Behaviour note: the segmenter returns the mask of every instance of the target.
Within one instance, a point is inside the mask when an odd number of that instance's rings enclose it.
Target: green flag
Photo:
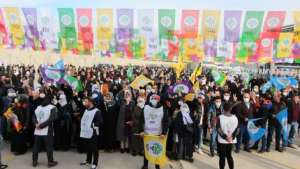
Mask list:
[[[262,27],[263,18],[264,16],[264,12],[262,11],[248,11],[246,14],[244,22],[244,27],[241,39],[242,42],[252,42],[258,39],[259,38]]]
[[[77,35],[75,27],[75,21],[74,12],[72,8],[58,8],[59,17],[60,29],[60,41],[65,40],[65,45],[66,49],[70,50],[71,49],[77,48]],[[60,44],[62,44],[61,42]]]
[[[81,81],[76,78],[75,77],[66,75],[64,78],[64,79],[67,83],[67,84],[71,86],[73,90],[77,91],[75,92],[79,92],[83,91],[83,85]]]
[[[133,68],[131,64],[130,64],[127,70],[127,77],[130,82],[133,80]]]
[[[217,85],[222,86],[224,85],[227,79],[227,76],[222,72],[217,71],[219,70],[212,70],[211,73],[213,78]]]
[[[159,28],[159,38],[162,39],[169,39],[175,28],[175,22],[176,10],[174,9],[161,9],[159,10],[158,11],[158,18],[159,24],[158,22]]]

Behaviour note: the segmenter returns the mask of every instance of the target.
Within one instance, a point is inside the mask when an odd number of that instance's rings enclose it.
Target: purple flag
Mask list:
[[[224,40],[230,42],[237,42],[239,41],[240,27],[242,12],[243,11],[225,11],[224,14]]]
[[[60,69],[50,69],[46,67],[48,66],[40,66],[40,73],[43,80],[47,83],[61,83],[62,79],[64,75],[64,70]]]
[[[212,39],[208,39],[204,41],[205,56],[205,60],[208,61],[213,61],[214,59],[217,55],[217,41]]]
[[[118,28],[117,35],[118,39],[128,39],[132,37],[133,23],[133,9],[117,9],[117,24]]]
[[[34,8],[24,8],[22,9],[27,23],[27,26],[25,26],[26,36],[26,38],[33,49],[36,48],[34,41],[39,39],[39,34],[37,26],[37,10]],[[30,42],[31,41],[33,42]]]
[[[193,88],[192,90],[192,86],[190,82],[186,80],[184,81],[181,82],[181,83],[173,85],[168,88],[168,93],[171,94],[178,93],[187,94],[191,92],[192,92]]]
[[[29,26],[24,26],[25,34],[25,48],[30,48],[34,49],[35,47],[34,41],[34,37],[31,30],[30,30]]]

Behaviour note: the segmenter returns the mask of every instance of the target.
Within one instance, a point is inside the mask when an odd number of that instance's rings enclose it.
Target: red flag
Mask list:
[[[92,9],[88,8],[81,8],[77,9],[77,16],[78,32],[78,40],[82,40],[84,50],[86,50],[90,51],[93,47],[93,36],[92,19]]]
[[[264,63],[270,62],[272,61],[273,47],[273,42],[272,35],[270,34],[274,34],[271,32],[262,32],[260,36],[260,38],[257,43],[258,45],[257,52],[256,50],[256,55],[258,58],[259,62]]]
[[[263,31],[266,32],[270,32],[270,34],[268,34],[269,37],[273,39],[277,39],[278,38],[285,19],[286,13],[285,11],[272,11],[268,12],[268,13],[264,23],[264,27]]]
[[[2,41],[1,43],[0,41],[0,44],[7,44],[9,43],[9,39],[7,31],[5,24],[3,13],[1,8],[0,10],[0,37]]]
[[[196,38],[198,33],[199,17],[199,11],[197,10],[184,10],[182,11],[181,26],[182,36],[185,38]]]

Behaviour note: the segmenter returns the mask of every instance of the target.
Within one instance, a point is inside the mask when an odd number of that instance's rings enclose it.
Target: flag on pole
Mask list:
[[[191,82],[192,82],[194,85],[196,81],[198,76],[200,76],[202,73],[202,65],[200,62],[194,70],[190,77]]]
[[[168,161],[166,155],[166,147],[167,137],[165,137],[162,139],[158,136],[149,135],[145,135],[144,138],[144,147],[145,155],[146,159],[152,163],[152,164],[156,164],[161,166],[165,166],[166,165]]]
[[[174,31],[175,27],[175,22],[176,10],[174,9],[159,9],[158,12],[158,18],[159,24],[158,22],[159,32],[159,38],[162,39],[169,39]]]
[[[260,120],[262,120],[262,118],[258,118],[256,119],[249,119],[247,126],[247,130],[250,138],[250,147],[251,147],[260,139],[265,135],[266,131],[266,129],[261,127],[257,127],[254,122]]]
[[[261,90],[264,95],[267,91],[268,90],[272,87],[272,83],[273,82],[269,81],[268,82],[262,85]]]
[[[60,42],[60,46],[62,50],[64,45],[65,45],[66,50],[72,50],[77,48],[77,35],[75,27],[75,21],[74,12],[72,8],[58,8],[60,25],[60,38],[59,36]]]
[[[275,77],[271,77],[271,81],[273,85],[274,85],[277,90],[281,90],[289,86],[298,87],[298,80],[294,79],[296,78],[290,77],[277,77],[273,76]]]
[[[155,83],[153,82],[155,81],[151,80],[145,76],[143,75],[141,75],[137,77],[130,85],[133,89],[139,90],[141,88],[139,87],[144,87],[146,85],[150,83]]]
[[[79,92],[83,91],[83,85],[81,81],[74,77],[72,76],[66,75],[63,77],[64,83],[65,81],[67,85],[71,86],[72,89],[78,93]]]
[[[287,141],[288,139],[288,134],[289,136],[288,129],[288,115],[287,108],[285,108],[276,115],[276,118],[281,125],[283,129],[283,137],[284,141]]]
[[[212,70],[211,73],[213,78],[217,85],[218,84],[220,86],[222,86],[226,83],[227,77],[225,74],[226,73],[220,72],[217,70]]]

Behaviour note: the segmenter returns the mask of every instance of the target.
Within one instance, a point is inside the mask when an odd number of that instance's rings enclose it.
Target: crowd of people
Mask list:
[[[188,100],[185,93],[169,93],[169,87],[184,80],[189,81],[190,71],[183,71],[178,79],[173,68],[160,66],[133,66],[133,77],[143,74],[154,82],[134,90],[130,85],[131,81],[127,77],[128,66],[99,65],[92,67],[77,67],[69,65],[65,65],[65,72],[69,75],[76,77],[83,83],[84,91],[77,92],[67,85],[46,83],[39,74],[39,69],[33,66],[17,65],[6,66],[2,65],[0,69],[1,78],[0,85],[0,92],[1,134],[5,140],[10,140],[11,150],[15,155],[25,154],[31,147],[33,151],[33,167],[38,166],[38,152],[45,148],[48,156],[48,166],[52,167],[58,165],[53,156],[53,149],[57,151],[67,151],[71,149],[77,149],[79,153],[87,152],[87,159],[80,165],[88,165],[93,169],[98,167],[98,149],[103,149],[107,152],[114,152],[129,153],[134,156],[139,155],[144,156],[143,136],[149,134],[167,138],[167,156],[172,159],[182,159],[193,163],[193,152],[203,154],[203,144],[208,143],[210,151],[209,155],[213,157],[217,151],[220,159],[219,163],[220,169],[224,169],[226,157],[230,169],[234,169],[234,163],[231,155],[232,149],[238,154],[242,148],[248,152],[256,150],[260,153],[270,152],[274,133],[275,131],[275,151],[284,152],[287,147],[295,148],[294,139],[299,130],[300,111],[299,88],[288,87],[280,91],[268,91],[264,93],[259,89],[269,79],[253,77],[249,84],[245,84],[238,75],[234,76],[221,87],[216,84],[212,76],[206,71],[197,77],[198,84],[197,89],[193,91],[193,98]],[[256,126],[264,128],[268,131],[260,140],[253,144],[250,143],[249,134],[247,130],[248,120],[258,118],[255,122]],[[288,140],[284,139],[282,126],[276,119],[276,114],[285,108],[288,108]],[[142,169],[148,169],[148,162],[145,157]],[[0,168],[8,167],[0,162]],[[161,168],[157,164],[155,168]]]

